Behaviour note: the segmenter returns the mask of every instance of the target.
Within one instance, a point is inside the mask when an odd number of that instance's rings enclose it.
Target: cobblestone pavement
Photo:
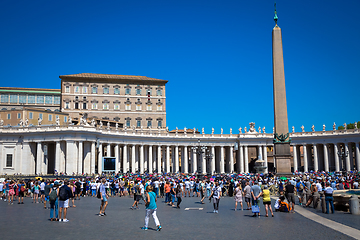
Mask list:
[[[68,223],[58,222],[50,222],[49,217],[49,210],[43,208],[43,204],[33,204],[29,198],[24,199],[25,204],[8,205],[7,202],[0,202],[0,219],[1,239],[244,239],[265,239],[297,239],[301,238],[308,239],[352,239],[351,237],[315,222],[296,213],[274,213],[275,217],[265,217],[265,210],[261,203],[261,218],[253,217],[250,210],[234,211],[234,199],[226,197],[220,199],[219,214],[214,214],[212,206],[206,199],[205,204],[199,204],[199,198],[188,197],[183,199],[180,210],[164,204],[162,199],[158,199],[158,209],[157,214],[163,228],[160,232],[155,231],[155,225],[151,217],[148,231],[140,230],[144,223],[145,209],[144,204],[140,204],[140,210],[133,210],[129,209],[133,201],[131,197],[109,198],[109,205],[106,212],[108,216],[98,217],[100,199],[86,197],[74,202],[77,207],[68,209]],[[320,215],[349,226],[359,229],[360,221],[360,216],[354,216],[339,212],[333,215],[328,215],[311,210]],[[185,210],[185,208],[203,208],[203,210]]]

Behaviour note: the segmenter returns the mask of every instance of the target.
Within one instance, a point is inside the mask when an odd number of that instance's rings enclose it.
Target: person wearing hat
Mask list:
[[[304,195],[304,191],[306,188],[305,184],[299,180],[301,179],[299,178],[298,177],[296,185],[297,195],[299,200],[299,204],[301,207],[302,203],[302,200]]]
[[[311,186],[311,195],[307,203],[304,207],[308,207],[311,203],[311,202],[315,201],[313,202],[317,202],[317,196],[319,195],[316,184],[313,182]]]

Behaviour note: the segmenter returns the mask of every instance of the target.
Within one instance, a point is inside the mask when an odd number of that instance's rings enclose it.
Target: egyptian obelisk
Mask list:
[[[276,2],[275,4],[275,27],[273,28],[272,35],[273,67],[273,87],[274,109],[274,123],[275,127],[274,136],[274,154],[275,158],[276,172],[281,175],[291,174],[290,149],[290,142],[291,140],[289,136],[287,111],[286,94],[285,84],[284,65],[283,57],[282,38],[281,30],[277,23],[278,19],[276,9]]]

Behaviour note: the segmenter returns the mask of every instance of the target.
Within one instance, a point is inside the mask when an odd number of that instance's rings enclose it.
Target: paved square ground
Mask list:
[[[1,239],[137,239],[262,239],[352,239],[351,237],[315,222],[297,213],[274,213],[275,217],[264,217],[265,213],[263,205],[261,204],[261,217],[252,217],[251,211],[234,211],[234,198],[225,197],[221,198],[218,215],[213,213],[213,206],[206,200],[206,204],[199,204],[199,198],[183,198],[180,210],[164,204],[162,198],[158,199],[158,209],[157,214],[163,228],[160,232],[155,231],[156,228],[152,218],[150,218],[148,231],[140,230],[144,223],[145,209],[144,204],[140,204],[140,210],[133,210],[129,209],[133,201],[131,197],[109,198],[109,205],[106,212],[108,216],[98,217],[100,199],[86,197],[74,202],[77,207],[68,209],[68,223],[58,222],[50,222],[49,217],[49,210],[43,208],[43,204],[33,204],[30,199],[26,198],[23,205],[9,205],[5,202],[0,202],[0,219]],[[312,210],[323,217],[333,218],[346,225],[360,229],[360,216],[350,216],[351,221],[343,221],[348,215],[338,212],[334,215],[325,216]],[[203,208],[203,210],[184,210],[188,208]]]

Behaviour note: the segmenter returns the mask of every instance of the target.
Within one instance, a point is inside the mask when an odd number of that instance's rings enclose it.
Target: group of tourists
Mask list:
[[[200,203],[205,204],[205,199],[212,201],[214,214],[219,212],[220,199],[225,196],[234,198],[235,206],[234,210],[252,210],[254,217],[260,216],[260,199],[265,208],[265,217],[274,216],[274,211],[294,213],[295,209],[296,195],[300,206],[309,207],[311,203],[317,204],[321,194],[324,194],[326,205],[326,213],[329,213],[329,207],[334,214],[334,207],[332,194],[334,190],[355,189],[359,187],[358,181],[360,177],[358,172],[341,172],[337,173],[315,172],[308,173],[295,173],[291,178],[281,177],[271,174],[222,174],[211,176],[207,176],[179,174],[156,174],[152,175],[144,174],[106,174],[84,178],[57,179],[49,180],[42,179],[20,180],[8,180],[0,181],[0,197],[11,206],[16,200],[18,204],[24,204],[24,197],[31,197],[33,203],[43,203],[45,209],[50,208],[50,221],[68,222],[66,210],[70,207],[76,207],[74,200],[84,197],[96,197],[101,200],[99,217],[106,216],[106,209],[108,205],[108,199],[112,197],[122,197],[129,196],[135,199],[130,209],[138,211],[140,202],[144,202],[146,212],[145,223],[143,229],[147,231],[150,214],[154,219],[158,232],[162,229],[156,214],[158,198],[164,198],[164,203],[175,208],[179,209],[183,198],[196,197],[200,199]],[[273,211],[270,195],[279,196],[275,202]]]

